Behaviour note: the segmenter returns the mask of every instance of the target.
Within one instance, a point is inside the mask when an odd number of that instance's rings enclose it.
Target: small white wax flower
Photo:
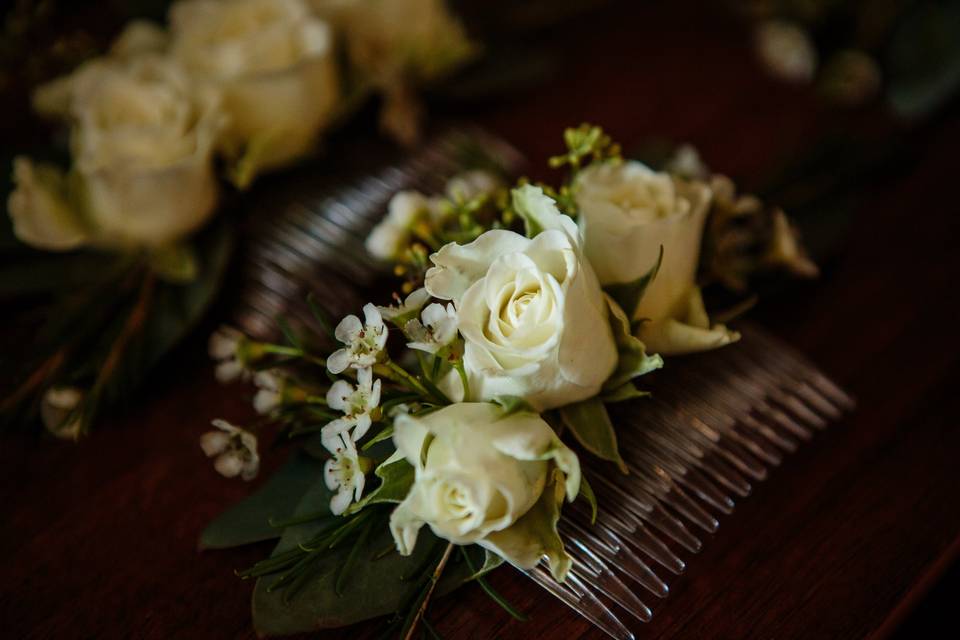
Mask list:
[[[216,377],[220,382],[225,383],[241,378],[249,377],[247,366],[245,348],[248,340],[244,334],[235,328],[224,325],[211,335],[208,345],[208,350],[210,357],[218,362],[216,369]]]
[[[351,440],[359,440],[369,429],[372,423],[372,412],[379,406],[381,394],[381,380],[373,381],[372,368],[363,368],[358,371],[356,386],[344,380],[337,380],[329,390],[326,397],[327,403],[330,408],[344,413],[344,417],[333,421],[324,426],[321,432],[323,444],[334,453],[339,445],[340,435],[349,431]]]
[[[335,338],[347,346],[332,353],[327,361],[327,369],[334,374],[339,374],[349,367],[359,369],[371,366],[376,363],[386,344],[387,338],[387,331],[380,312],[375,305],[368,303],[363,308],[365,320],[362,324],[356,315],[349,315],[342,320],[335,329]]]
[[[281,375],[274,371],[260,371],[254,377],[254,383],[259,388],[254,397],[253,404],[255,409],[259,414],[264,415],[269,413],[281,405],[283,400],[283,391],[285,380]]]
[[[83,398],[83,392],[75,387],[52,387],[45,392],[40,407],[40,415],[46,429],[57,438],[69,440],[76,440],[80,434],[81,420],[76,411]]]
[[[445,306],[437,302],[426,307],[421,314],[421,320],[413,319],[406,324],[405,330],[411,341],[406,344],[410,348],[435,354],[452,343],[457,334],[457,313],[453,304],[449,303]]]
[[[487,195],[491,194],[502,185],[502,181],[491,172],[483,170],[469,170],[456,175],[447,181],[446,192],[449,198],[456,200],[469,201],[481,195]]]
[[[365,474],[354,443],[349,437],[337,436],[338,443],[334,453],[334,457],[326,461],[324,468],[324,477],[327,488],[332,491],[336,491],[330,503],[331,512],[335,515],[341,515],[353,501],[360,499],[365,485]]]
[[[215,457],[214,467],[218,473],[229,478],[239,476],[243,479],[249,481],[256,477],[259,467],[259,456],[257,450],[257,438],[252,433],[231,424],[224,420],[218,419],[211,423],[220,430],[206,433],[201,437],[200,446],[207,457]]]
[[[401,304],[387,307],[379,306],[378,309],[385,320],[392,321],[406,317],[415,317],[429,300],[431,295],[422,287],[413,291],[405,298]]]
[[[388,212],[383,221],[376,226],[366,240],[366,247],[369,253],[375,257],[384,260],[393,260],[399,257],[409,244],[411,230],[415,224],[428,214],[431,204],[429,199],[418,191],[409,190],[396,193],[392,198],[388,206]]]

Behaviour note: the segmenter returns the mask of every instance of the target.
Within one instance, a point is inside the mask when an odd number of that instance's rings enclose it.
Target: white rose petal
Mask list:
[[[131,245],[158,246],[174,242],[202,226],[215,209],[218,185],[212,168],[212,151],[225,122],[217,95],[194,85],[182,68],[162,56],[149,54],[126,59],[100,58],[87,63],[70,75],[38,90],[36,100],[39,107],[67,118],[73,123],[71,138],[76,186],[71,205],[82,212],[91,244],[110,247]]]
[[[234,154],[246,153],[245,180],[250,180],[255,173],[287,164],[308,152],[331,117],[339,98],[339,91],[332,33],[328,25],[311,13],[304,0],[183,0],[170,9],[171,54],[194,76],[216,87],[222,93],[224,108],[230,118],[225,144],[228,152]]]
[[[588,168],[579,175],[574,189],[585,252],[604,285],[634,282],[649,272],[655,266],[662,246],[663,258],[655,277],[648,285],[633,316],[634,320],[645,320],[638,337],[654,352],[665,354],[684,353],[703,349],[706,345],[721,346],[737,338],[721,326],[716,327],[724,339],[692,340],[696,333],[677,330],[676,323],[687,324],[689,302],[694,291],[704,224],[712,196],[710,188],[702,182],[681,180],[664,173],[658,173],[637,162],[626,162],[621,164],[605,164]],[[666,331],[660,325],[668,320],[672,323]],[[707,319],[704,329],[712,331]]]
[[[16,236],[23,242],[36,248],[52,251],[65,251],[79,247],[89,240],[89,233],[77,212],[69,203],[65,178],[57,168],[46,165],[35,165],[28,158],[18,157],[14,160],[14,178],[15,188],[8,197],[8,209]]]
[[[580,471],[577,457],[560,442],[550,427],[537,414],[524,412],[503,416],[499,407],[490,403],[467,403],[452,405],[419,418],[401,414],[395,421],[394,442],[398,450],[415,468],[415,482],[408,495],[391,516],[390,527],[400,554],[412,553],[420,527],[427,523],[437,536],[461,545],[475,543],[502,554],[505,550],[494,542],[498,534],[509,530],[539,499],[547,479],[548,461],[552,460],[565,475],[567,497],[572,501],[580,488]],[[523,568],[531,568],[540,559],[538,540],[526,546],[530,552],[505,558]],[[431,436],[424,460],[424,441]]]
[[[538,226],[547,229],[531,239],[506,230],[491,230],[467,245],[447,245],[430,258],[434,265],[426,274],[426,288],[435,297],[455,302],[460,330],[465,342],[464,364],[468,377],[472,399],[490,399],[503,395],[520,396],[540,411],[593,397],[616,366],[617,352],[607,318],[607,307],[592,267],[581,255],[576,225],[570,218],[559,213],[552,201],[536,187],[515,191],[515,199],[524,199]]]

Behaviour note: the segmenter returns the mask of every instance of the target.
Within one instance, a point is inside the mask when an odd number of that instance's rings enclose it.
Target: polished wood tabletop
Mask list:
[[[602,124],[629,149],[653,137],[692,142],[711,166],[749,186],[760,185],[775,163],[801,152],[814,140],[834,131],[909,137],[911,153],[894,169],[865,183],[848,232],[818,279],[762,299],[752,318],[801,350],[858,398],[859,409],[792,455],[708,537],[700,554],[684,556],[689,570],[670,581],[671,593],[665,600],[646,599],[655,612],[652,623],[636,627],[637,638],[881,638],[893,633],[960,554],[960,340],[958,304],[960,213],[956,197],[960,119],[945,113],[924,126],[899,124],[874,108],[851,112],[824,107],[809,88],[787,86],[768,79],[753,59],[745,26],[714,12],[663,3],[609,6],[545,35],[557,54],[563,72],[544,83],[479,103],[439,105],[441,115],[476,122],[509,139],[532,160],[557,152],[562,128],[585,120]],[[197,444],[211,418],[252,419],[251,390],[217,385],[205,353],[206,334],[229,312],[223,301],[200,330],[166,359],[128,409],[101,422],[90,437],[74,446],[24,431],[0,436],[0,550],[0,636],[8,638],[253,638],[249,602],[252,586],[232,574],[267,553],[270,545],[224,552],[197,552],[197,535],[216,514],[248,493],[283,460],[284,450],[265,451],[262,477],[251,485],[217,476]],[[496,571],[490,582],[531,619],[524,624],[511,619],[474,584],[434,603],[430,618],[444,638],[602,638],[604,634],[507,566]],[[319,634],[331,638],[377,637],[376,622]]]

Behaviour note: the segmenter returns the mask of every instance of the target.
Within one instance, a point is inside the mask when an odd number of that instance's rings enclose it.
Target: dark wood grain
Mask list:
[[[842,253],[827,265],[820,281],[765,301],[754,317],[806,353],[859,398],[859,411],[794,454],[728,518],[672,586],[670,597],[655,604],[654,622],[637,629],[639,638],[871,638],[889,635],[960,552],[960,435],[956,391],[960,385],[960,339],[956,283],[960,280],[960,219],[955,192],[960,119],[943,117],[936,126],[913,132],[915,156],[893,175],[869,185]],[[196,443],[211,417],[251,418],[248,392],[214,383],[201,332],[175,352],[135,405],[74,447],[26,433],[0,439],[0,547],[5,553],[0,579],[0,636],[14,638],[251,638],[248,585],[231,574],[266,552],[268,547],[198,554],[195,541],[204,524],[252,487],[215,476]],[[653,135],[693,142],[713,167],[755,183],[781,159],[803,149],[815,136],[834,130],[898,133],[901,128],[873,113],[843,114],[822,109],[811,92],[766,81],[751,59],[745,30],[719,16],[665,3],[655,7],[615,6],[549,35],[565,60],[563,77],[520,94],[471,107],[447,107],[451,115],[470,118],[507,137],[533,159],[557,151],[559,130],[584,119],[601,123],[629,147]],[[446,638],[602,638],[602,634],[508,567],[493,574],[492,584],[532,618],[525,625],[510,619],[473,585],[435,603],[430,618]],[[322,634],[334,638],[374,637],[375,624]],[[281,461],[280,452],[265,455],[265,475]]]

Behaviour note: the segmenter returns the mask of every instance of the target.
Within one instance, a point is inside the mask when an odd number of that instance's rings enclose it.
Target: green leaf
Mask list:
[[[147,256],[149,268],[162,280],[169,283],[181,285],[193,282],[198,276],[199,268],[196,253],[190,245],[184,243],[169,245],[152,250]]]
[[[200,234],[197,241],[199,270],[195,279],[187,285],[166,284],[157,288],[156,295],[143,331],[141,366],[144,370],[152,366],[196,326],[212,303],[219,291],[228,266],[234,243],[233,227],[227,222],[222,220]]]
[[[200,549],[224,549],[281,537],[282,531],[269,523],[291,517],[306,493],[317,481],[318,477],[322,478],[323,464],[298,451],[257,491],[223,513],[207,526],[201,535],[199,545]]]
[[[960,40],[957,36],[960,25],[960,6],[955,2],[938,3],[934,2],[917,3],[908,16],[900,21],[892,37],[888,51],[888,99],[896,112],[907,118],[917,118],[925,116],[942,106],[960,90]]]
[[[598,512],[598,503],[591,486],[585,477],[581,477],[581,481],[579,497],[581,497],[586,500],[591,508],[591,524],[595,524]]]
[[[654,265],[647,273],[636,280],[628,283],[607,285],[604,289],[616,302],[629,318],[635,318],[636,310],[648,286],[656,276],[662,263],[664,249],[661,244],[657,260]]]
[[[564,424],[570,429],[580,444],[597,457],[616,463],[623,473],[627,473],[627,468],[619,453],[616,435],[611,421],[603,402],[595,397],[584,401],[562,407],[559,411]]]
[[[493,397],[493,402],[498,405],[503,409],[503,418],[519,412],[535,412],[532,406],[522,397],[507,395],[502,396]]]
[[[394,545],[388,526],[389,510],[382,507],[372,507],[381,512],[374,514],[369,533],[356,550],[357,562],[341,584],[342,590],[339,596],[336,591],[337,570],[347,558],[342,548],[337,548],[320,558],[312,578],[295,597],[285,600],[281,590],[267,591],[268,587],[278,579],[275,574],[258,579],[253,598],[253,623],[258,636],[279,636],[344,626],[397,611],[422,587],[414,580],[427,568],[441,542],[427,530],[421,531],[416,547],[410,556],[402,556],[397,553],[382,554],[383,550]],[[273,555],[285,552],[311,539],[321,525],[311,524],[287,528]],[[450,563],[436,591],[439,595],[459,586],[472,574],[465,563]]]
[[[484,549],[484,560],[483,564],[480,568],[473,571],[468,580],[474,580],[479,579],[500,566],[504,562],[503,558],[490,550]]]
[[[354,513],[369,505],[384,503],[398,503],[404,500],[412,487],[414,481],[415,469],[405,458],[389,459],[379,466],[375,472],[376,476],[381,479],[380,485],[374,490],[366,494],[361,500],[350,507],[347,513]]]

